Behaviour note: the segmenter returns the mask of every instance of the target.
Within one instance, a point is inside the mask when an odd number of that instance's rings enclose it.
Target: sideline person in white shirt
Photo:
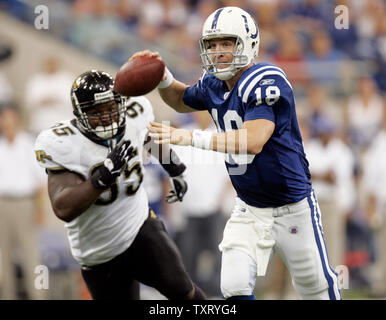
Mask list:
[[[316,137],[305,142],[305,151],[309,160],[312,179],[314,188],[318,195],[318,203],[323,213],[322,220],[326,243],[328,249],[330,261],[333,268],[344,263],[345,241],[345,216],[354,204],[355,197],[354,172],[355,159],[351,149],[338,137],[336,128],[332,121],[323,115],[315,125]]]
[[[363,186],[366,193],[366,198],[367,202],[366,211],[369,224],[375,233],[376,245],[376,260],[371,277],[372,287],[372,295],[386,297],[386,252],[385,248],[386,240],[386,164],[386,116],[383,123],[383,128],[376,137],[370,146],[368,152],[364,155],[363,168],[364,175],[363,178]]]
[[[349,135],[350,133],[351,142],[356,150],[360,152],[365,151],[382,127],[382,118],[385,116],[384,105],[382,98],[377,91],[376,84],[370,77],[365,76],[360,78],[358,82],[357,94],[349,98],[344,110],[344,113],[348,127]]]
[[[43,71],[34,75],[31,79],[29,79],[26,86],[25,105],[29,113],[29,129],[37,135],[41,131],[47,128],[47,124],[52,125],[64,119],[72,119],[71,104],[68,98],[68,92],[70,91],[73,80],[73,76],[65,70],[59,69],[59,63],[57,59],[53,57],[47,57],[43,62]]]
[[[0,209],[0,251],[1,255],[0,264],[1,274],[0,279],[1,299],[17,299],[17,277],[14,265],[16,257],[23,270],[24,284],[28,299],[43,299],[45,291],[34,287],[36,266],[41,264],[38,250],[37,229],[38,222],[41,222],[43,210],[42,203],[43,184],[46,183],[46,177],[35,161],[33,148],[34,144],[33,137],[20,129],[20,116],[18,110],[8,105],[0,109]]]

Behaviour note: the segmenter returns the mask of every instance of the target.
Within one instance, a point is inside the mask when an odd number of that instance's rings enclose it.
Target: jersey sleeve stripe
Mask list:
[[[201,77],[200,76],[199,83],[202,85],[204,78],[206,74],[206,70],[204,70]]]
[[[238,90],[238,95],[241,96],[241,92],[243,88],[250,78],[257,74],[258,73],[264,70],[269,69],[275,69],[283,73],[283,75],[285,75],[284,71],[278,67],[269,65],[271,66],[266,66],[258,69],[254,71],[246,77],[240,85]]]
[[[57,166],[59,167],[46,167],[47,170],[52,171],[58,171],[67,170],[66,168],[62,166]]]
[[[269,75],[278,75],[283,78],[291,89],[293,88],[287,79],[281,72],[277,71],[267,71],[260,74],[255,78],[251,81],[251,82],[247,87],[242,97],[242,101],[245,103],[247,102],[249,95],[252,90],[255,86],[264,76]]]

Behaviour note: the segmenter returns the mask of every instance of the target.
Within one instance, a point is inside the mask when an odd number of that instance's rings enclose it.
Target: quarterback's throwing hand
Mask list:
[[[116,179],[121,173],[124,169],[128,161],[133,155],[134,149],[131,145],[131,140],[123,141],[123,140],[115,146],[109,153],[103,165],[98,168],[92,176],[91,181],[94,186],[99,189],[104,189],[110,187],[114,183]]]
[[[159,52],[153,52],[149,50],[142,50],[144,51],[139,51],[133,54],[128,60],[129,61],[135,59],[139,57],[151,57],[160,58],[158,59],[162,60],[160,55]]]
[[[188,146],[192,144],[192,132],[188,130],[184,129],[177,129],[167,125],[156,122],[150,122],[150,126],[146,127],[150,130],[149,136],[153,138],[155,143],[160,144],[165,144],[169,143],[171,144],[184,146]]]
[[[170,183],[172,187],[172,190],[171,190],[165,200],[169,203],[173,203],[177,201],[182,201],[184,196],[187,191],[188,188],[187,183],[184,179],[183,174],[180,175],[175,177],[171,177],[170,179]]]

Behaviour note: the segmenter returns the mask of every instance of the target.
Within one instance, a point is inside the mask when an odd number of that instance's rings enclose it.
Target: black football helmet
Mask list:
[[[125,126],[125,114],[126,108],[124,102],[125,98],[113,90],[114,81],[110,74],[106,72],[94,70],[90,70],[77,77],[73,83],[71,90],[71,97],[73,108],[73,112],[76,117],[78,126],[81,131],[92,138],[99,140],[108,140],[114,138],[124,130]],[[113,107],[111,111],[108,115],[110,120],[108,125],[98,125],[95,129],[90,126],[89,119],[92,117],[106,118],[106,113],[93,113],[92,116],[87,113],[98,105],[110,103],[114,101],[117,107],[115,111]]]

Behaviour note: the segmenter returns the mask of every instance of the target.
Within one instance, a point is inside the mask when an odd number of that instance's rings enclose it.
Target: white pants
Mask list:
[[[277,208],[258,208],[249,206],[237,198],[235,207],[224,231],[224,237],[219,247],[222,252],[221,283],[222,294],[226,298],[233,296],[253,294],[256,278],[265,274],[270,256],[273,250],[279,254],[291,274],[293,285],[302,299],[341,299],[337,275],[329,263],[323,234],[320,210],[313,191],[310,196],[296,203]]]

